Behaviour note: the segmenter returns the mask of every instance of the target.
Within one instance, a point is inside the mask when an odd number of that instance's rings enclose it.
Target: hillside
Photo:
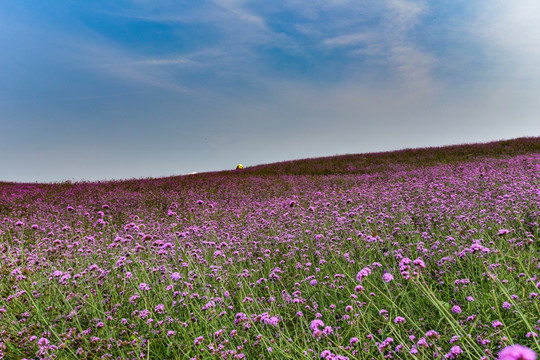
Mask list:
[[[402,166],[410,168],[456,163],[484,158],[492,158],[509,157],[532,153],[540,153],[540,137],[524,137],[516,139],[497,141],[486,143],[466,144],[438,147],[407,149],[397,151],[373,153],[340,155],[335,156],[288,161],[254,166],[243,169],[246,174],[269,175],[319,175],[342,174],[360,174],[377,172],[385,169],[389,166]]]
[[[407,360],[428,359],[508,359],[507,353],[539,354],[540,305],[538,269],[540,260],[540,156],[538,137],[491,143],[301,160],[231,171],[151,179],[50,184],[0,184],[0,356],[5,359],[205,359],[312,359],[341,360],[390,358]]]

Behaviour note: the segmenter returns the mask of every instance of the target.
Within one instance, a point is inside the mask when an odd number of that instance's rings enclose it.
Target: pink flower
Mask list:
[[[43,337],[38,340],[38,346],[43,347],[49,345],[50,342],[49,341],[47,338],[43,338]]]
[[[140,283],[139,288],[141,290],[145,291],[149,291],[151,288],[148,284],[144,283]]]
[[[204,341],[204,337],[202,336],[197,337],[194,341],[194,345],[196,346]]]
[[[318,327],[323,327],[324,325],[323,321],[318,319],[316,319],[312,321],[310,325],[310,328],[312,331],[317,330],[320,328]]]
[[[503,325],[503,323],[497,320],[495,321],[493,321],[492,324],[493,328],[495,328],[502,327]]]
[[[333,333],[333,331],[332,327],[328,326],[326,326],[323,330],[323,334],[325,335],[329,335]]]
[[[420,258],[418,258],[413,261],[413,264],[418,266],[422,269],[424,269],[425,268],[425,264],[423,260]]]
[[[509,346],[500,351],[498,356],[498,360],[537,360],[537,354],[529,348],[518,344],[511,346]]]
[[[171,275],[171,279],[174,281],[180,280],[181,278],[180,274],[177,272],[173,272]]]
[[[356,278],[358,282],[362,282],[362,280],[363,278],[368,276],[371,272],[371,270],[367,267],[366,267],[359,271],[356,277]]]

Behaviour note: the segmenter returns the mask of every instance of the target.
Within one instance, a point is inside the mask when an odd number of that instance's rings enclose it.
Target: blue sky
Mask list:
[[[540,46],[540,2],[534,0],[425,1],[403,0],[330,0],[248,1],[244,0],[156,1],[65,1],[7,0],[0,3],[0,181],[32,181],[93,180],[163,176],[234,168],[239,163],[250,165],[300,158],[494,140],[540,135]]]

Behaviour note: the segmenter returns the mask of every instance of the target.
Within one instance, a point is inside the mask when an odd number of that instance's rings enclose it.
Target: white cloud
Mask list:
[[[396,44],[390,48],[391,53],[390,60],[395,69],[397,70],[402,80],[406,82],[407,86],[415,88],[418,90],[423,89],[423,91],[433,91],[434,81],[432,76],[433,66],[435,61],[431,55],[426,52],[420,50],[412,45],[404,44]]]
[[[393,26],[398,26],[398,31],[403,31],[408,29],[415,25],[419,22],[420,15],[424,13],[425,9],[424,5],[416,1],[408,0],[387,0],[387,7],[391,10],[393,22]]]
[[[421,47],[417,39],[413,35],[413,31],[416,26],[421,24],[423,17],[428,11],[427,5],[421,1],[409,0],[387,0],[383,1],[363,3],[363,8],[349,4],[343,8],[349,12],[344,12],[335,20],[331,20],[332,24],[329,28],[332,36],[321,39],[320,45],[329,48],[341,48],[351,55],[360,57],[381,68],[383,76],[390,79],[391,86],[404,88],[421,96],[431,93],[439,86],[436,82],[434,73],[437,62],[436,56],[427,49]],[[362,23],[362,19],[366,19],[364,12],[369,14],[369,18],[378,18],[382,20],[368,26]],[[319,35],[311,28],[303,25],[302,29],[308,35]],[[360,19],[354,22],[350,19]]]
[[[324,45],[331,47],[351,46],[360,44],[370,40],[370,37],[364,33],[356,33],[354,34],[342,35],[330,38],[323,41]]]
[[[254,14],[246,9],[244,5],[247,2],[244,0],[212,0],[215,4],[221,7],[226,9],[235,15],[237,19],[246,22],[253,24],[262,28],[266,28],[265,22],[261,17]]]
[[[426,49],[421,48],[413,37],[411,37],[410,32],[421,20],[422,15],[426,13],[426,6],[421,2],[409,0],[388,0],[386,4],[389,11],[387,15],[384,34],[385,40],[388,47],[388,58],[389,64],[398,76],[399,85],[416,93],[420,96],[424,96],[433,92],[441,84],[437,84],[434,75],[434,66],[436,63],[436,57]]]
[[[540,75],[540,69],[538,65],[540,61],[540,2],[536,0],[515,0],[510,2],[501,0],[491,0],[480,6],[478,22],[471,27],[471,33],[480,37],[489,52],[491,59],[498,66],[498,71],[506,76],[522,78],[527,77],[535,77],[537,82]]]
[[[151,59],[143,60],[135,62],[135,64],[140,65],[166,65],[164,66],[173,65],[185,65],[196,64],[195,62],[189,59],[184,58],[180,57],[181,58],[169,58]]]

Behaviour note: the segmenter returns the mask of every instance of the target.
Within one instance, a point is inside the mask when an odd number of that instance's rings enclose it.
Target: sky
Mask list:
[[[85,181],[156,177],[235,168],[239,162],[246,166],[302,158],[498,140],[540,135],[540,2],[536,0],[450,0],[428,1],[406,0],[283,0],[261,1],[237,0],[68,0],[64,1],[4,0],[0,2],[0,181],[30,182]]]

